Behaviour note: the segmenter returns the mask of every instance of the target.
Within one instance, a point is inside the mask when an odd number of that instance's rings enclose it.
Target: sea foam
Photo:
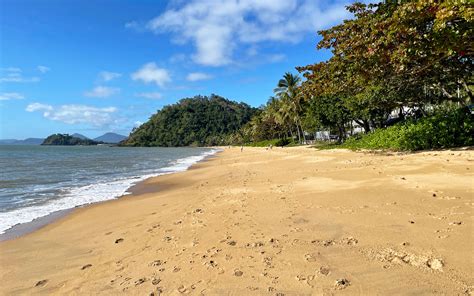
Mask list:
[[[172,173],[184,171],[194,164],[220,151],[219,149],[212,149],[212,150],[204,152],[199,155],[181,158],[171,162],[168,167],[158,168],[155,172],[133,177],[121,178],[113,180],[100,182],[88,185],[78,187],[64,188],[61,189],[62,193],[55,199],[47,201],[44,204],[20,208],[10,211],[0,213],[0,234],[16,225],[30,222],[38,218],[43,217],[55,212],[98,202],[114,199],[129,194],[128,189],[137,183],[149,178]]]

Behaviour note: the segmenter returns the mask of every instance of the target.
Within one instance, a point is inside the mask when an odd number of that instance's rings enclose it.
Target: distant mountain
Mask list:
[[[44,138],[28,138],[24,140],[20,140],[21,143],[17,143],[17,144],[26,145],[41,145],[44,140]]]
[[[20,141],[19,140],[13,139],[1,139],[0,141],[0,145],[11,145],[15,143],[16,141]]]
[[[4,139],[0,140],[0,145],[39,145],[43,143],[44,139],[42,138],[28,138],[24,140],[10,139]]]
[[[119,134],[108,132],[110,133],[106,133],[103,135],[93,139],[93,140],[106,143],[110,143],[113,144],[118,143],[126,139],[127,139],[127,137]]]
[[[91,139],[83,135],[78,133],[75,133],[70,136],[77,138],[84,140],[89,139]]]
[[[49,136],[45,139],[41,145],[57,145],[64,146],[85,145],[93,145],[102,144],[102,142],[99,142],[88,139],[81,139],[77,137],[74,137],[68,134],[54,134]]]

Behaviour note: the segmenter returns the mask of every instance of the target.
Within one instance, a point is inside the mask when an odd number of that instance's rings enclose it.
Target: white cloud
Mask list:
[[[44,74],[45,73],[50,71],[51,70],[50,68],[45,66],[40,65],[38,66],[37,67],[37,68],[40,72]]]
[[[167,70],[163,68],[158,68],[155,63],[151,62],[144,65],[140,69],[133,73],[131,75],[132,80],[140,80],[146,83],[150,83],[153,82],[159,86],[164,87],[167,83],[171,82],[171,78]]]
[[[31,77],[27,78],[22,76],[21,74],[15,73],[11,73],[6,76],[8,77],[0,77],[0,82],[18,82],[20,83],[37,82],[41,80],[37,77]]]
[[[98,86],[96,87],[90,91],[85,92],[84,95],[88,97],[92,97],[105,98],[111,96],[120,92],[120,90],[121,89],[117,88],[102,86]]]
[[[16,67],[8,67],[6,68],[2,68],[0,69],[1,71],[10,72],[22,72],[22,70],[20,68]]]
[[[147,28],[157,33],[174,33],[173,41],[180,43],[191,43],[195,45],[196,51],[193,58],[196,63],[209,66],[220,66],[230,64],[233,60],[233,51],[240,46],[247,46],[251,47],[256,44],[270,41],[295,43],[301,40],[304,35],[310,33],[315,34],[317,30],[325,28],[350,16],[344,7],[350,1],[334,1],[298,0],[245,0],[237,1],[233,0],[211,1],[192,0],[175,2],[164,13],[151,20],[147,24]]]
[[[32,82],[36,82],[40,81],[40,78],[36,77],[23,77],[22,73],[22,69],[15,67],[9,67],[5,68],[0,68],[0,71],[6,76],[0,77],[0,82],[18,82],[23,83]]]
[[[13,100],[25,99],[23,98],[25,97],[21,94],[12,92],[13,93],[0,93],[0,101]]]
[[[135,95],[137,97],[141,97],[149,99],[160,99],[162,98],[162,94],[157,92],[151,92],[147,93],[139,93]]]
[[[30,112],[41,111],[43,112],[43,117],[51,120],[58,121],[68,124],[88,124],[97,127],[103,127],[117,122],[112,115],[117,112],[117,108],[111,107],[100,108],[86,105],[62,105],[57,107],[39,103],[33,103],[26,106],[26,111]]]
[[[212,76],[208,74],[199,72],[195,72],[193,73],[189,73],[186,78],[189,81],[195,82],[194,81],[208,80],[212,78]]]
[[[38,103],[32,103],[27,106],[26,111],[31,112],[42,110],[50,111],[54,108],[52,106],[44,104]]]
[[[122,76],[123,75],[119,73],[106,71],[103,71],[99,73],[99,79],[102,81],[107,82],[113,80]]]
[[[138,127],[142,125],[144,123],[140,121],[135,121],[134,123],[134,127]]]

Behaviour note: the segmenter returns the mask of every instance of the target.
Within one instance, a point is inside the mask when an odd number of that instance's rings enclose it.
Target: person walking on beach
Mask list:
[[[242,153],[243,151],[243,146],[242,144],[240,151],[241,150]]]

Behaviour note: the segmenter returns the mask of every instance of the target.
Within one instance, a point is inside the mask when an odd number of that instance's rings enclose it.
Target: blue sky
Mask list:
[[[3,0],[0,6],[0,138],[45,137],[53,133],[80,133],[92,137],[111,131],[127,135],[133,127],[145,121],[164,105],[173,103],[184,97],[214,93],[236,101],[242,101],[257,107],[267,101],[280,77],[287,71],[296,72],[294,67],[326,60],[331,54],[327,51],[317,51],[315,46],[319,38],[316,31],[336,24],[349,16],[344,7],[349,1],[285,0],[232,0],[210,1],[199,0],[149,1],[115,1]]]

